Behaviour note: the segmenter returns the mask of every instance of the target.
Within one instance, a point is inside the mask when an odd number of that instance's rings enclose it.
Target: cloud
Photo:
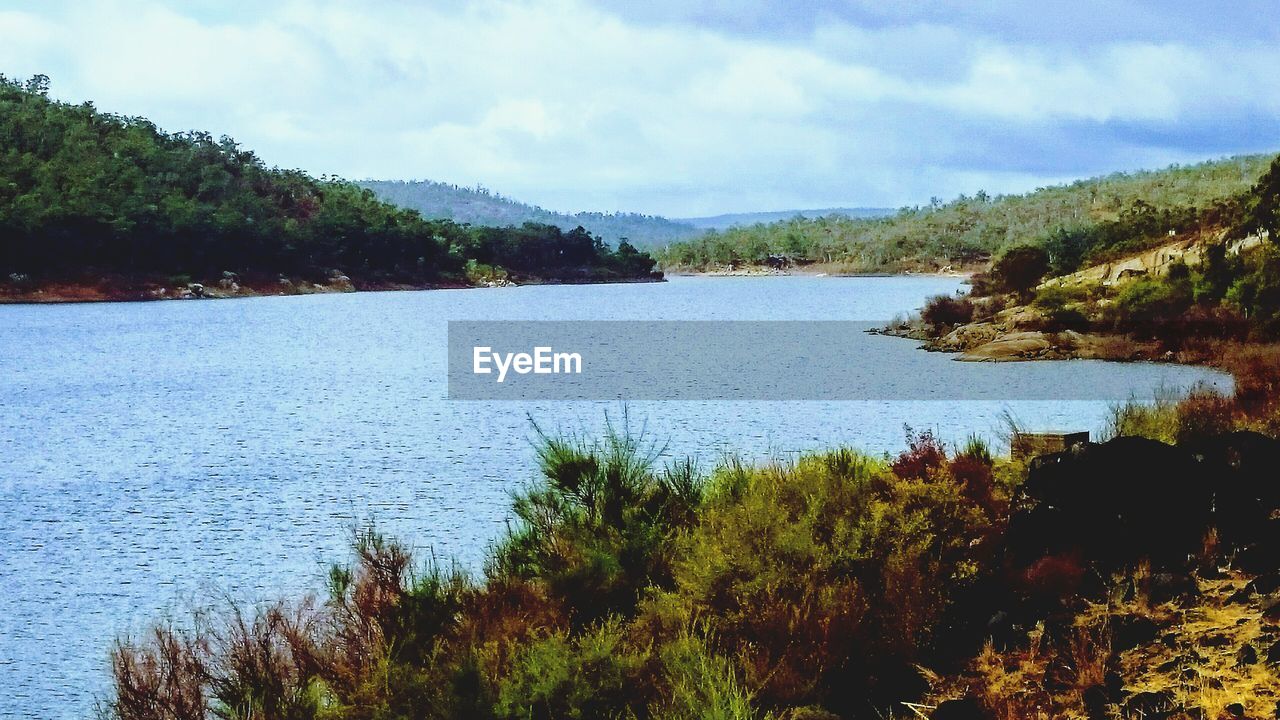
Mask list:
[[[1280,108],[1276,8],[1248,1],[1210,14],[1197,6],[1165,10],[1134,1],[1109,3],[1109,23],[1099,3],[1047,4],[1033,12],[1001,0],[941,10],[920,4],[822,3],[809,1],[596,3],[579,0],[479,0],[463,5],[325,0],[264,5],[109,0],[97,3],[50,3],[33,10],[0,12],[0,72],[19,77],[42,71],[52,76],[54,95],[126,114],[146,115],[168,130],[201,129],[233,136],[271,163],[352,177],[429,178],[484,186],[556,209],[636,210],[674,215],[838,205],[897,205],[978,190],[1015,191],[1078,175],[1271,149]]]

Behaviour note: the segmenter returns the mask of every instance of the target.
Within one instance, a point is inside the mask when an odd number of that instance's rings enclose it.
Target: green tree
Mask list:
[[[1044,248],[1032,245],[1023,245],[1010,248],[1001,254],[992,265],[991,276],[998,290],[1025,296],[1036,286],[1049,270],[1049,261],[1048,254]]]

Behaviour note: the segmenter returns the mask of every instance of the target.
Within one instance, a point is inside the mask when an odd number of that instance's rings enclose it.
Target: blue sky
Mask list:
[[[632,210],[676,216],[830,206],[897,206],[978,191],[1013,192],[1096,174],[1251,152],[1280,151],[1280,1],[1222,3],[1077,0],[1073,2],[815,2],[811,0],[585,0],[445,2],[158,2],[143,0],[0,2],[0,72],[15,78],[48,73],[56,96],[150,118],[168,130],[203,129],[232,136],[272,164],[355,178],[427,178],[485,187],[558,210]]]

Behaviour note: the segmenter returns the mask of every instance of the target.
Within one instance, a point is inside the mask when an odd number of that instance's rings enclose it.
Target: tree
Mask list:
[[[1030,245],[1021,245],[1010,248],[1000,255],[993,265],[991,272],[992,279],[999,290],[1025,296],[1034,288],[1050,269],[1048,253],[1042,247]]]
[[[1280,230],[1280,219],[1277,214],[1280,209],[1280,157],[1276,157],[1269,169],[1252,189],[1246,205],[1244,225],[1237,230],[1237,234],[1243,236],[1260,231],[1268,233],[1273,242],[1280,243],[1277,231]]]

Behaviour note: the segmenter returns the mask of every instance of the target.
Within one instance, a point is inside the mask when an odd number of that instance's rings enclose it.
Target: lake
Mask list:
[[[549,429],[596,431],[624,408],[611,402],[459,402],[445,399],[446,323],[449,319],[734,320],[883,320],[918,307],[928,295],[955,292],[958,280],[932,277],[854,278],[779,277],[775,278],[676,278],[661,284],[558,286],[152,303],[0,307],[0,687],[0,717],[84,717],[107,688],[107,652],[112,639],[166,614],[178,618],[220,596],[253,601],[322,589],[325,563],[344,559],[354,524],[374,517],[381,528],[430,554],[475,568],[506,523],[510,493],[533,479],[530,417]],[[636,402],[626,408],[633,428],[643,427],[673,455],[696,454],[707,467],[729,452],[757,460],[840,443],[882,454],[902,449],[905,422],[955,443],[974,431],[998,442],[1007,411],[1030,427],[1103,430],[1109,401],[916,401],[785,402]],[[912,341],[868,335],[848,350],[850,363],[893,363],[907,383],[926,383],[943,373],[962,382],[1018,387],[1107,388],[1115,400],[1203,382],[1230,384],[1221,376],[1199,368],[1083,361],[1013,364],[955,363],[951,356],[917,351]]]

